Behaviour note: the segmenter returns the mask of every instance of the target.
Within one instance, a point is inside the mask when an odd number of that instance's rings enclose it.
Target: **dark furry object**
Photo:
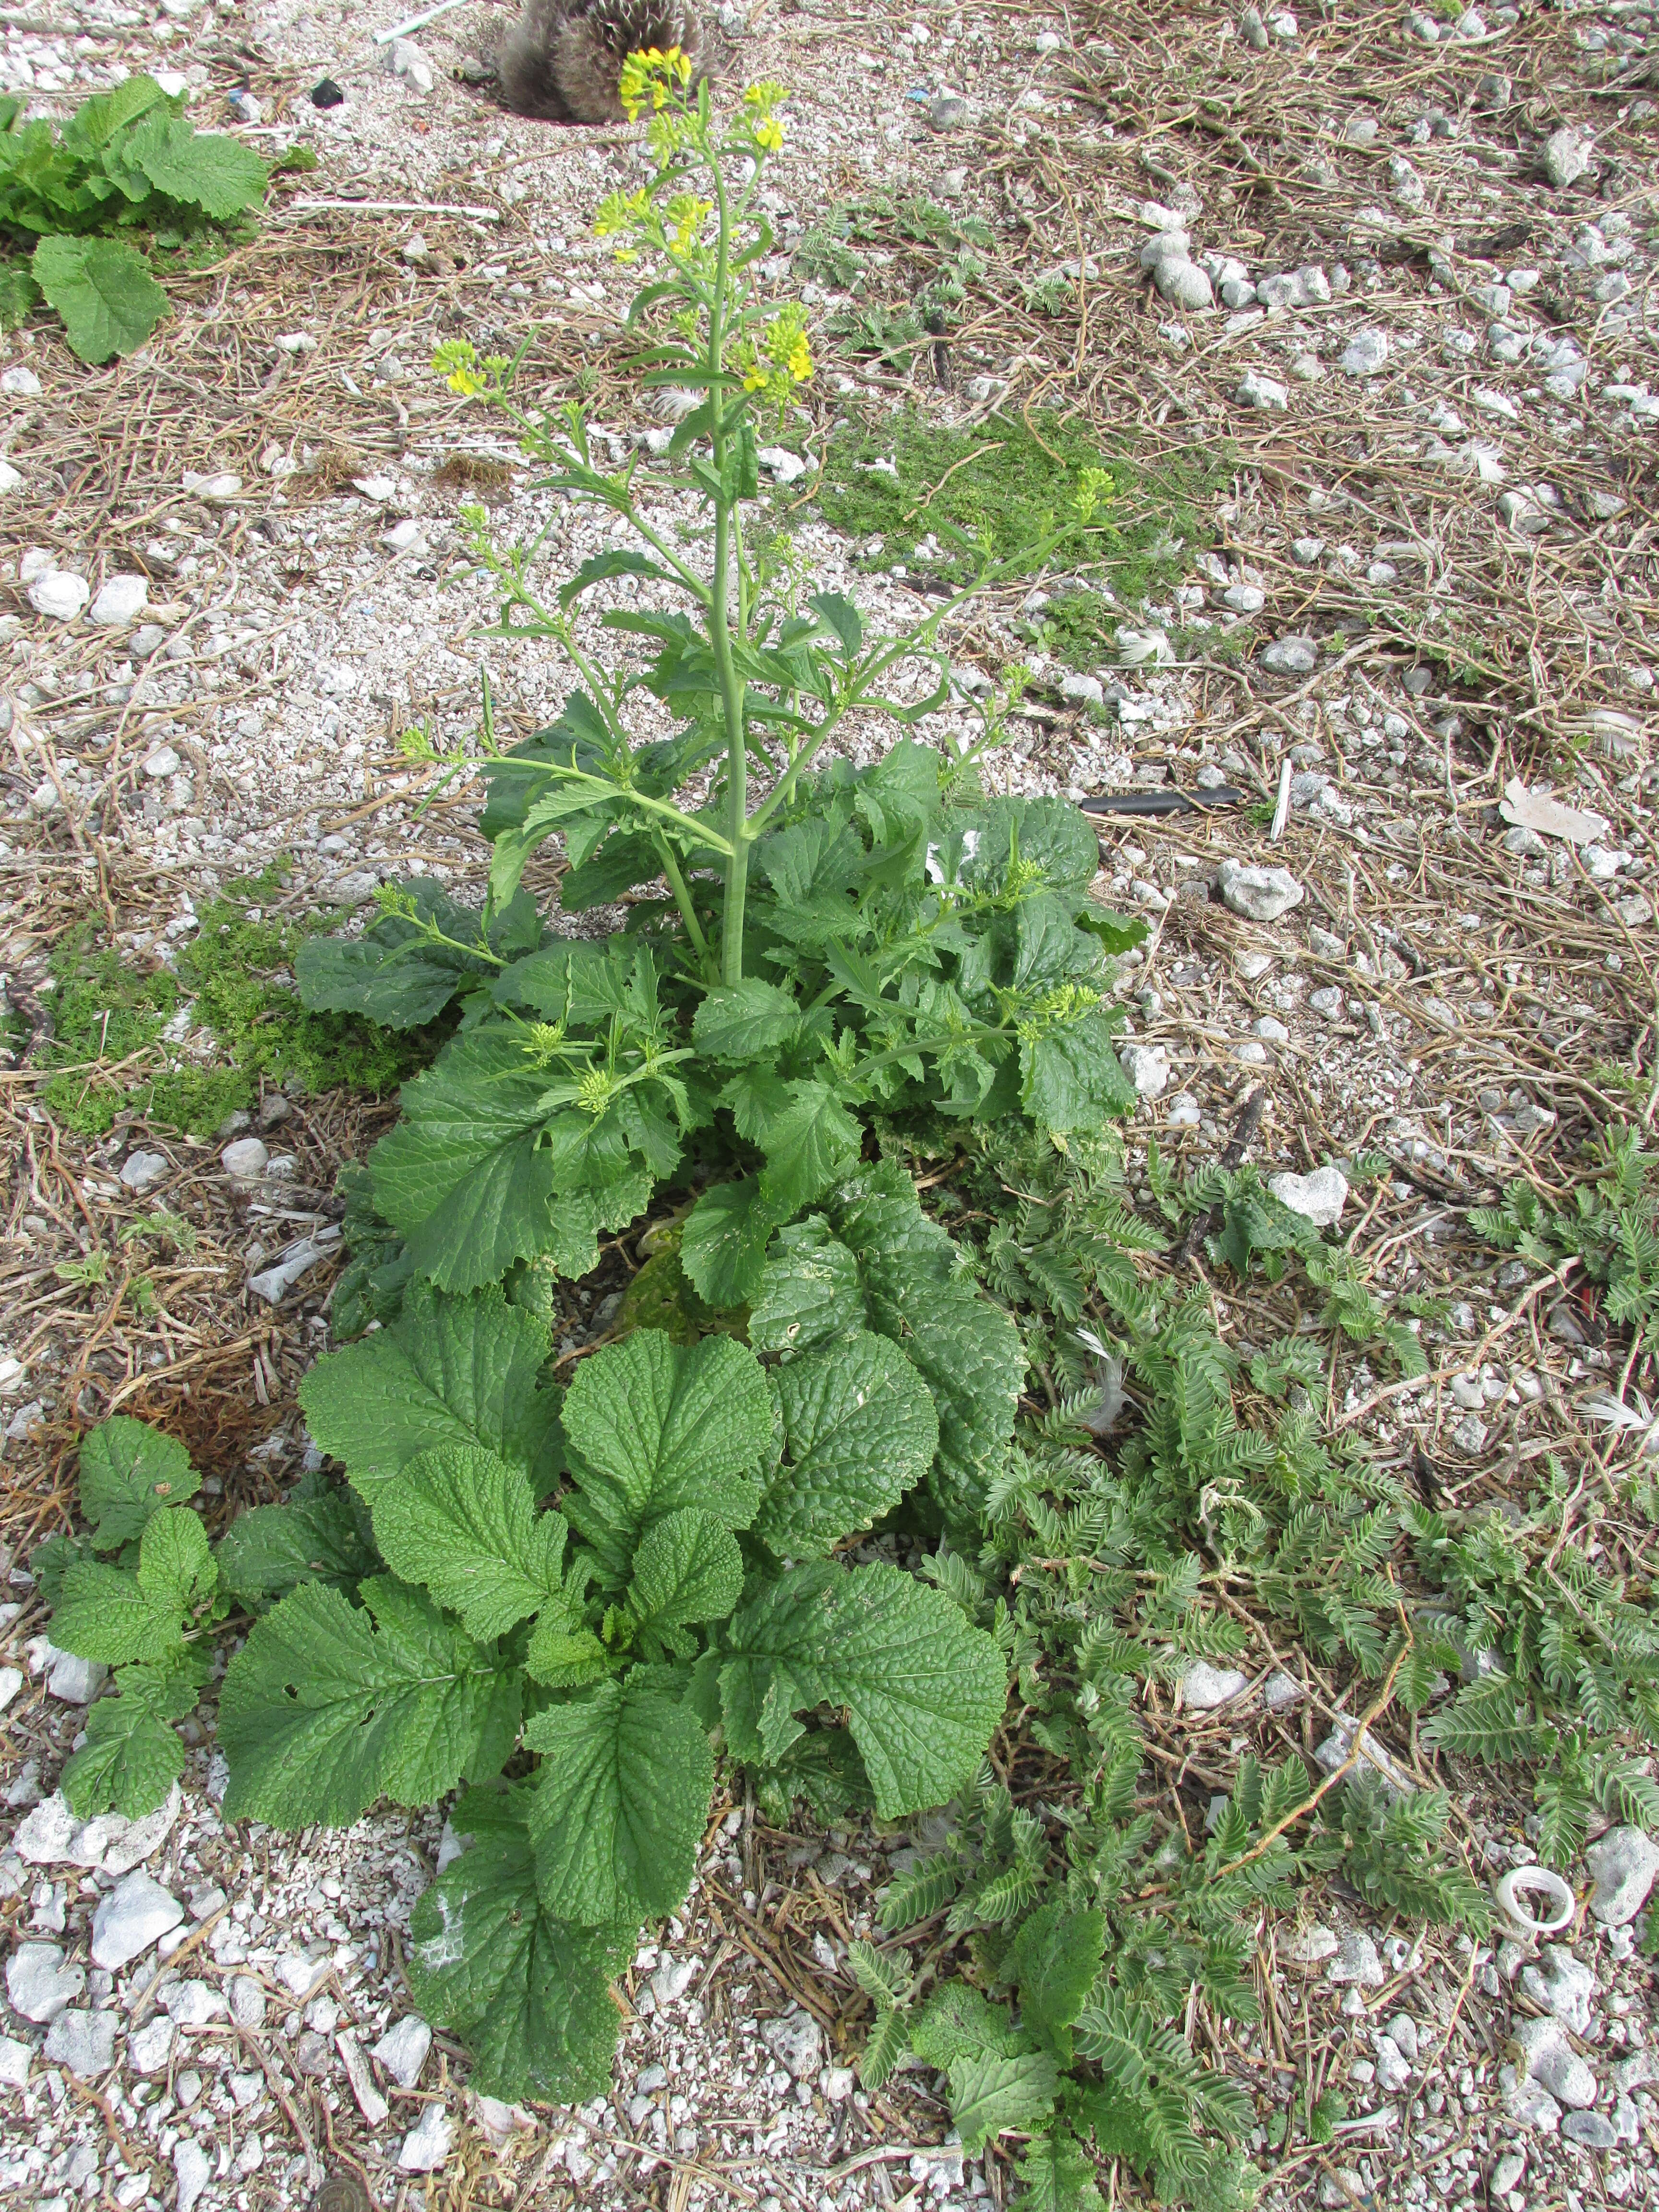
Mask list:
[[[623,61],[631,52],[679,46],[702,76],[708,67],[703,25],[691,7],[678,0],[525,0],[520,16],[503,43],[495,67],[500,93],[506,106],[524,115],[562,121],[600,123],[623,119],[617,86]]]

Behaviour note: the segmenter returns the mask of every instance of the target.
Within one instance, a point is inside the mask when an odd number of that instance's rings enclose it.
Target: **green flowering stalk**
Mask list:
[[[489,635],[554,638],[586,687],[567,708],[568,740],[514,763],[512,786],[527,796],[511,830],[496,836],[489,896],[496,911],[514,895],[529,854],[556,829],[579,863],[607,830],[623,832],[668,884],[703,986],[743,979],[751,852],[797,805],[809,771],[850,714],[868,709],[908,725],[944,705],[950,693],[939,632],[966,600],[1003,572],[986,556],[975,583],[896,638],[866,641],[858,612],[837,593],[802,593],[799,565],[786,537],[745,532],[745,509],[760,498],[759,431],[781,432],[816,368],[804,304],[766,296],[759,272],[774,238],[757,201],[768,161],[785,144],[784,88],[769,82],[749,86],[734,113],[719,116],[684,54],[673,48],[629,56],[619,88],[630,119],[644,116],[653,171],[644,184],[606,196],[593,224],[623,264],[656,264],[626,319],[645,342],[638,363],[646,387],[674,394],[682,409],[665,454],[669,473],[700,493],[713,515],[711,557],[706,573],[641,509],[635,494],[650,466],[637,454],[619,469],[599,465],[580,405],[550,413],[519,401],[520,356],[482,356],[465,340],[441,347],[434,365],[456,392],[500,409],[516,426],[526,452],[555,471],[542,484],[623,516],[640,544],[597,556],[549,599],[532,581],[539,544],[498,550],[482,508],[464,511],[471,551],[501,587],[501,613]],[[611,611],[606,624],[658,641],[661,654],[647,676],[603,670],[575,633],[575,602],[592,586],[626,574],[670,586],[686,606],[669,616]],[[627,731],[628,695],[641,680],[686,720],[670,751],[637,746]],[[914,705],[889,694],[901,663],[920,661],[933,669],[933,689]],[[1073,512],[1086,522],[1112,495],[1105,472],[1084,470],[1073,493]],[[717,796],[700,807],[676,803],[676,787],[712,766]],[[986,708],[978,751],[1000,739],[1013,690]],[[751,805],[750,767],[770,787]]]

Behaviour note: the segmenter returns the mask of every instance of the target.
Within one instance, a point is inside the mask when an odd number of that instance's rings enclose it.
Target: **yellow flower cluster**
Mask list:
[[[653,47],[630,54],[623,63],[619,86],[620,97],[629,122],[635,121],[647,105],[654,111],[661,111],[675,92],[684,93],[693,76],[692,62],[677,45],[664,51]]]
[[[784,142],[784,122],[775,113],[776,106],[787,96],[787,88],[771,82],[761,82],[747,88],[744,94],[744,116],[755,144],[767,153],[779,151]]]
[[[1117,495],[1114,480],[1108,471],[1096,467],[1085,467],[1081,472],[1073,501],[1074,509],[1080,521],[1086,526],[1100,510],[1109,508]]]
[[[806,332],[805,309],[796,302],[785,305],[757,337],[745,340],[740,365],[745,390],[763,394],[774,405],[781,407],[792,396],[794,387],[809,380],[816,366]]]
[[[471,341],[461,339],[443,342],[434,351],[432,363],[435,373],[444,377],[450,390],[467,398],[496,396],[502,388],[502,378],[512,364],[507,356],[480,356]]]
[[[650,218],[653,204],[650,192],[644,187],[628,193],[612,191],[601,204],[594,216],[594,233],[600,239],[624,232],[631,236]],[[617,260],[627,264],[638,258],[638,247],[625,240],[615,248]]]
[[[671,256],[681,260],[688,257],[698,243],[705,221],[714,212],[714,202],[691,193],[681,193],[670,199],[664,207],[665,245]]]

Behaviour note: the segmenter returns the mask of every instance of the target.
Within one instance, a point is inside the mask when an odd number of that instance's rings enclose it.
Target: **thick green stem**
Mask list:
[[[654,840],[664,865],[665,874],[699,959],[706,959],[708,950],[707,941],[697,918],[688,885],[675,858],[672,846],[665,836],[654,836]]]
[[[727,735],[728,844],[722,937],[722,980],[728,987],[741,981],[743,971],[743,934],[748,872],[747,763],[741,689],[733,659],[727,605],[730,523],[730,511],[723,499],[717,507],[714,549],[714,583],[711,635]],[[715,466],[720,466],[719,443]]]
[[[721,489],[715,499],[715,523],[709,635],[720,687],[727,744],[728,844],[722,934],[721,977],[728,987],[740,982],[743,972],[743,934],[748,872],[747,765],[743,692],[732,647],[730,593],[734,501]],[[710,309],[708,365],[715,404],[712,438],[714,470],[723,488],[729,422],[721,396],[725,334],[724,323],[730,234],[730,215],[723,174],[717,159],[710,162],[719,214],[718,258]]]

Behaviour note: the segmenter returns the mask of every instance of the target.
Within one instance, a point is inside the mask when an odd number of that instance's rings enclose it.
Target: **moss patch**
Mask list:
[[[376,1095],[390,1091],[432,1056],[433,1041],[428,1036],[392,1036],[356,1017],[309,1012],[301,1006],[291,983],[293,956],[306,936],[338,926],[338,915],[316,913],[295,921],[265,919],[263,908],[277,889],[280,863],[257,877],[235,882],[199,909],[198,933],[179,951],[175,971],[140,966],[132,955],[98,944],[89,926],[70,934],[54,951],[53,1036],[37,1058],[41,1068],[61,1070],[44,1089],[44,1103],[58,1121],[84,1135],[101,1134],[121,1116],[132,1115],[193,1134],[205,1134],[256,1097],[262,1080],[311,1092],[339,1085]],[[191,1000],[191,1034],[205,1030],[216,1047],[210,1062],[184,1054],[162,1033]]]
[[[1194,454],[1148,469],[1103,448],[1085,424],[1047,413],[1026,421],[999,415],[969,431],[944,427],[908,409],[873,425],[848,424],[830,441],[817,502],[824,520],[855,542],[863,565],[886,569],[901,563],[956,586],[970,579],[983,557],[1017,562],[1029,548],[1034,557],[1023,573],[1036,573],[1035,550],[1058,525],[1063,534],[1045,565],[1075,580],[1042,610],[1033,641],[1074,666],[1097,663],[1121,615],[1086,586],[1091,578],[1107,585],[1126,606],[1173,586],[1211,538],[1203,505],[1228,474],[1224,460]],[[1088,524],[1067,520],[1084,469],[1104,470],[1111,491]]]

